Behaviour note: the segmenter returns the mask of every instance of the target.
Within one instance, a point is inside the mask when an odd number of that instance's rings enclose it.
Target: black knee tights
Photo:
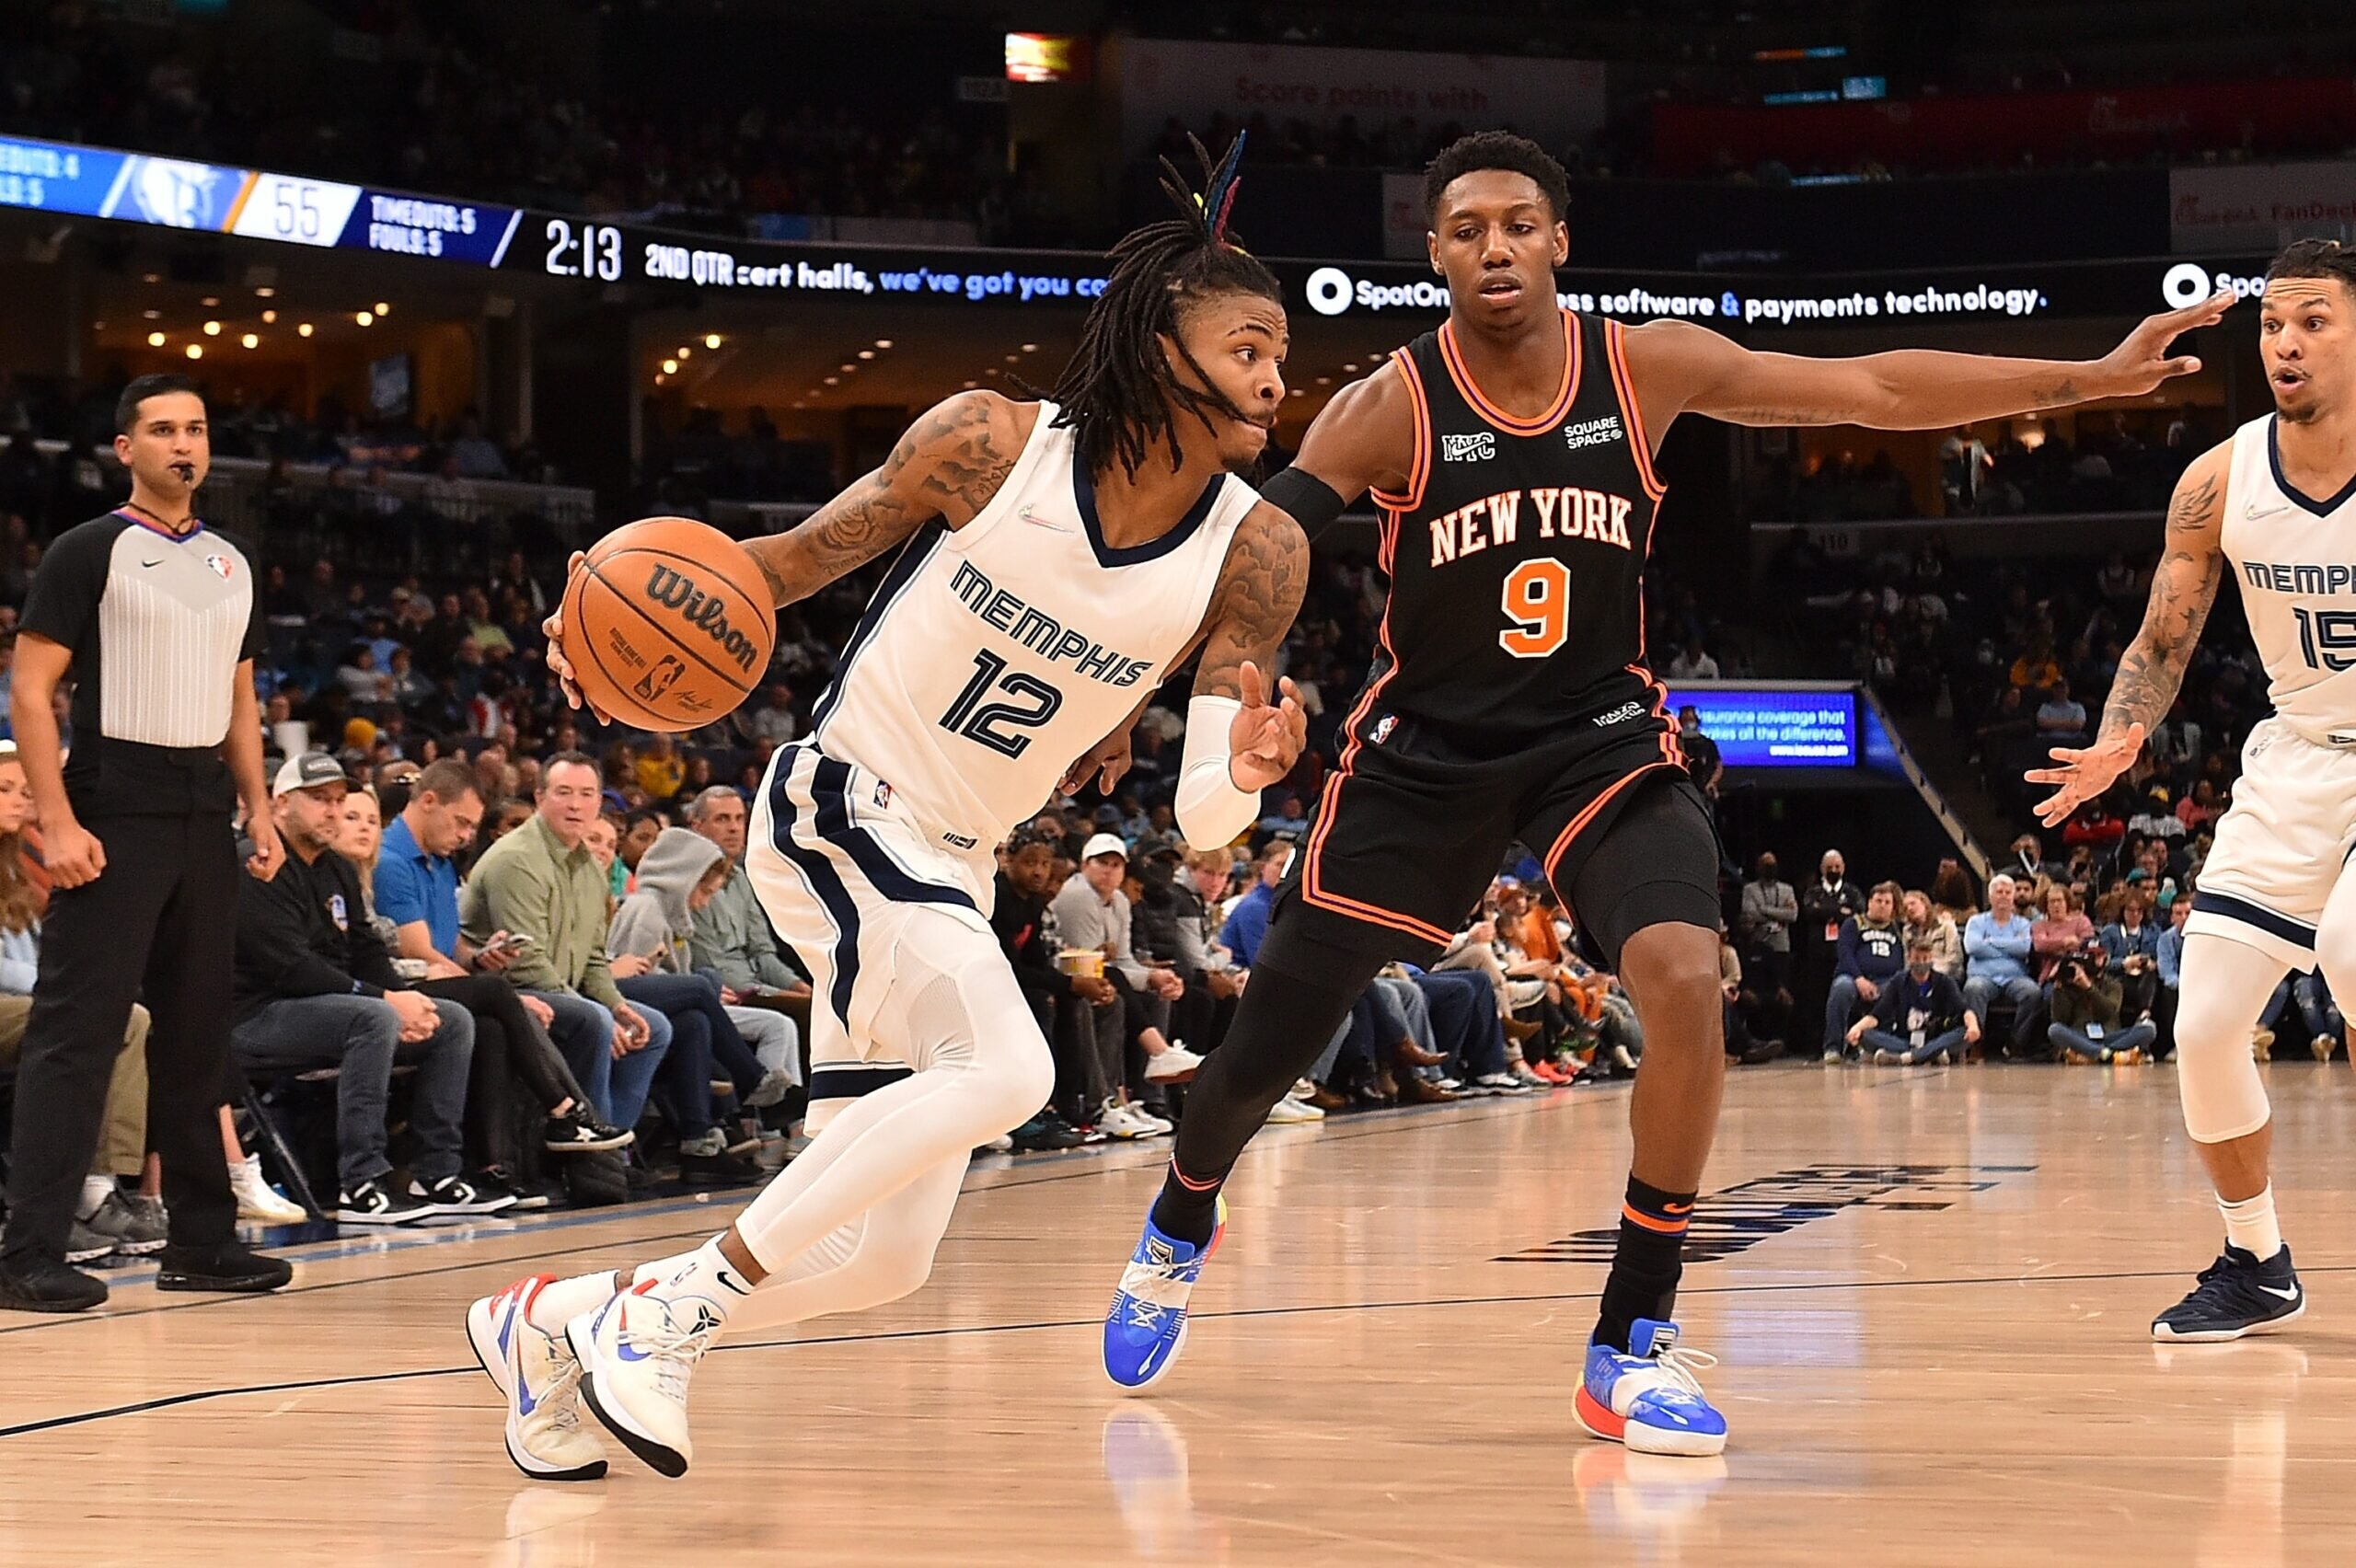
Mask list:
[[[1269,1111],[1322,1053],[1385,960],[1378,955],[1314,941],[1279,917],[1261,946],[1232,1025],[1217,1051],[1210,1055],[1188,1093],[1169,1180],[1155,1208],[1154,1222],[1168,1234],[1202,1244],[1211,1236],[1218,1190],[1251,1136],[1265,1124]]]

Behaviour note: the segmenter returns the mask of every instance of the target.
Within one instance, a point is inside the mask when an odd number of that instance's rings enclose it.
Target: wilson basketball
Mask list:
[[[774,612],[763,575],[741,546],[713,528],[689,518],[656,517],[631,523],[597,541],[568,583],[562,607],[566,633],[563,647],[584,698],[620,722],[653,731],[682,732],[706,725],[733,710],[764,679],[774,640]]]

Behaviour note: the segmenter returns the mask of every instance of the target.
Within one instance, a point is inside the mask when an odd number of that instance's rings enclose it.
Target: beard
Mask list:
[[[2315,423],[2325,411],[2320,403],[2313,402],[2286,408],[2278,398],[2277,416],[2282,422],[2297,425],[2305,425]]]

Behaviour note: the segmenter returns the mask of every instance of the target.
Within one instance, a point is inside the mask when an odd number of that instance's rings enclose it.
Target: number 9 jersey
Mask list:
[[[836,680],[815,705],[809,744],[872,777],[913,817],[930,845],[958,857],[978,857],[980,892],[990,890],[990,855],[1014,826],[1045,806],[1070,764],[1117,728],[1165,678],[1201,627],[1238,526],[1260,498],[1234,476],[1216,478],[1177,525],[1153,542],[1117,549],[1105,544],[1091,477],[1075,460],[1074,431],[1056,427],[1057,405],[1043,401],[1023,450],[991,501],[960,529],[930,524],[903,547],[846,647]]]
[[[1619,324],[1565,312],[1564,378],[1548,409],[1537,419],[1518,420],[1484,397],[1467,368],[1452,324],[1421,337],[1392,357],[1415,409],[1416,437],[1406,490],[1372,497],[1384,512],[1383,563],[1393,587],[1371,678],[1383,710],[1440,729],[1457,744],[1500,757],[1542,736],[1635,700],[1651,707],[1653,680],[1645,671],[1642,579],[1657,503],[1662,495],[1624,363]]]

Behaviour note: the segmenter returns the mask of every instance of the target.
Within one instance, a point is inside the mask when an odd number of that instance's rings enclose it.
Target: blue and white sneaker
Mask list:
[[[2151,1326],[2155,1340],[2192,1342],[2228,1342],[2302,1318],[2306,1302],[2287,1246],[2262,1262],[2251,1251],[2228,1244],[2220,1258],[2199,1275],[2196,1286],[2183,1300],[2159,1316]]]
[[[1636,1453],[1709,1458],[1723,1453],[1727,1439],[1727,1421],[1703,1396],[1696,1374],[1716,1365],[1715,1356],[1679,1346],[1676,1323],[1637,1319],[1631,1332],[1631,1353],[1623,1354],[1603,1344],[1592,1344],[1573,1409],[1581,1426],[1593,1435],[1620,1443]]]
[[[1103,1346],[1103,1367],[1109,1378],[1125,1392],[1142,1392],[1160,1381],[1173,1367],[1186,1338],[1188,1299],[1204,1266],[1223,1238],[1228,1211],[1222,1195],[1218,1202],[1213,1237],[1200,1248],[1161,1232],[1149,1218],[1139,1244],[1125,1270],[1104,1325]]]

